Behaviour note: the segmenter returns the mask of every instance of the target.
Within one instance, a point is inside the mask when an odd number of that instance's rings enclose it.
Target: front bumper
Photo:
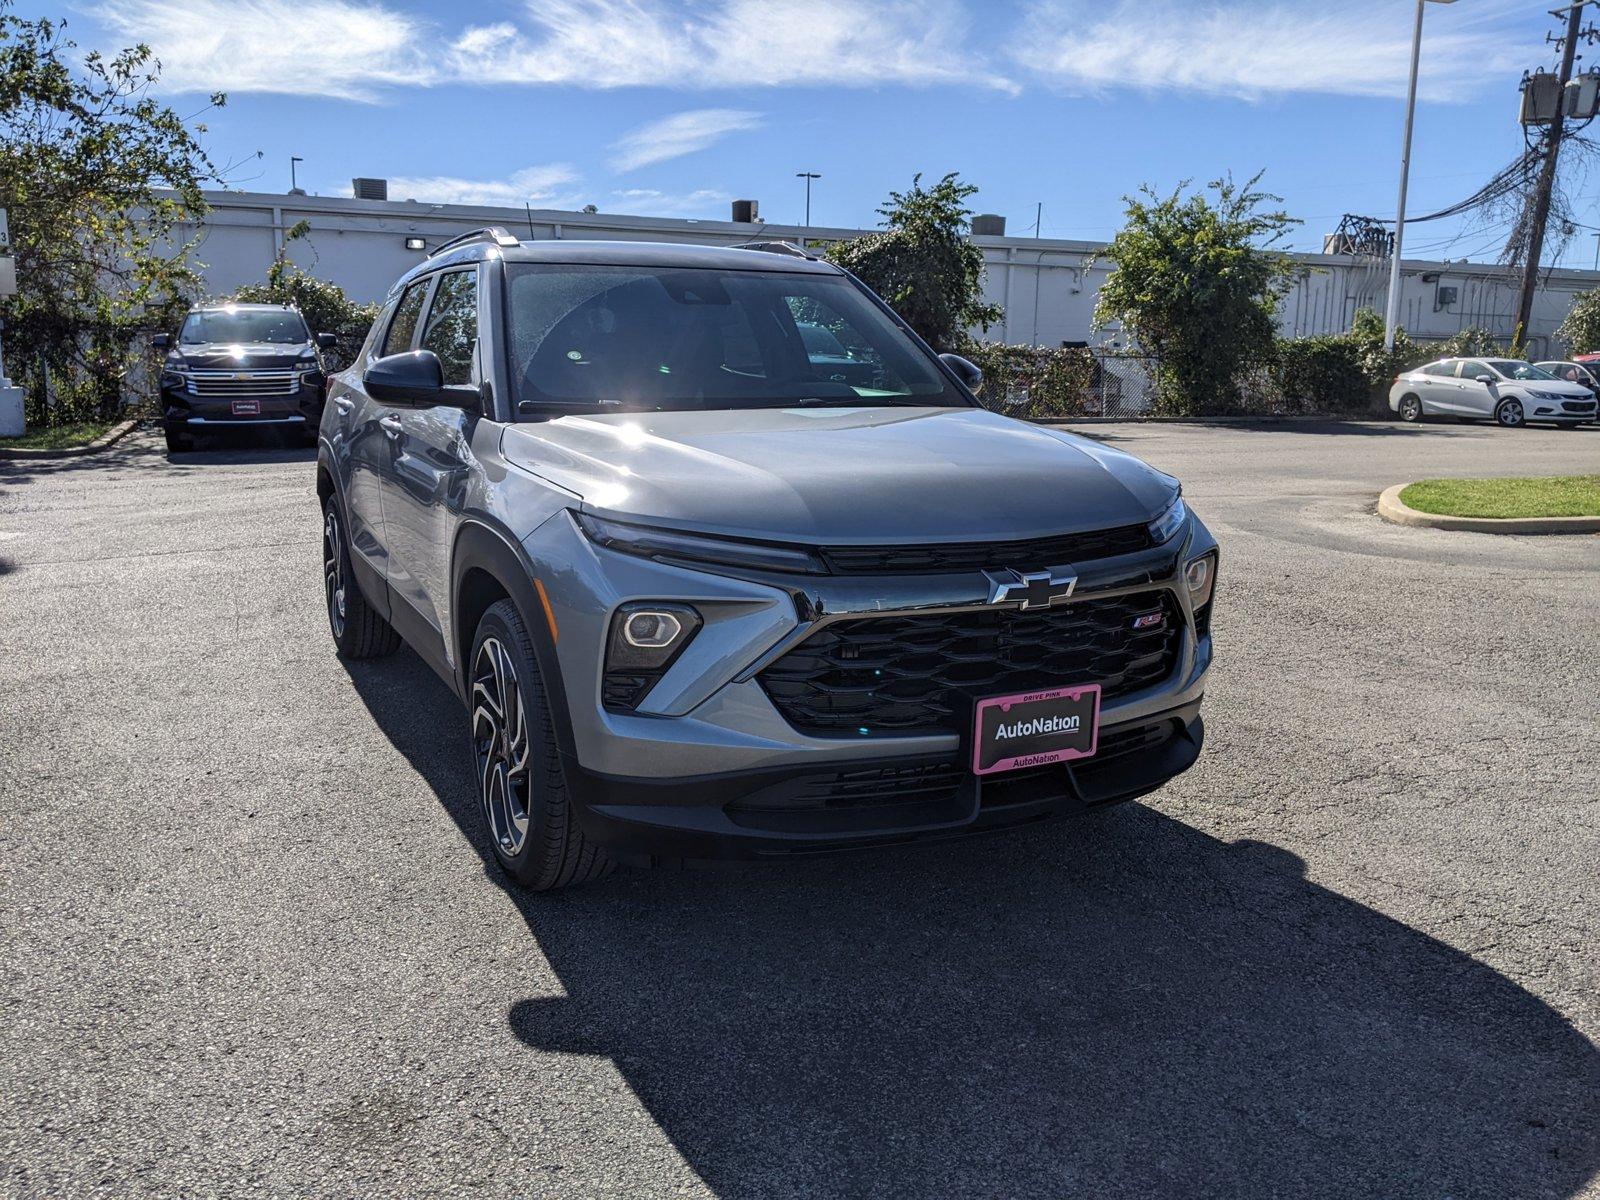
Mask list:
[[[223,397],[194,395],[181,386],[161,386],[161,402],[164,424],[173,432],[203,432],[209,428],[268,426],[293,426],[315,430],[320,423],[324,404],[324,383],[319,379],[315,382],[300,383],[293,392],[264,395],[246,393]]]
[[[1131,742],[1123,752],[1011,774],[977,777],[946,759],[887,758],[868,763],[857,761],[675,780],[608,777],[587,770],[572,757],[564,763],[568,786],[580,800],[580,820],[587,836],[632,861],[774,858],[945,839],[1041,822],[1127,801],[1152,792],[1194,764],[1201,752],[1204,730],[1198,701],[1155,718],[1102,728],[1106,743]]]
[[[961,834],[1057,815],[1144,795],[1194,763],[1203,740],[1199,712],[1212,652],[1209,619],[1198,626],[1182,578],[1183,564],[1217,546],[1200,521],[1163,547],[1080,565],[1076,600],[1166,589],[1181,619],[1173,670],[1152,684],[1105,699],[1101,712],[1103,747],[1123,741],[1125,751],[1044,770],[995,775],[982,782],[958,766],[971,759],[959,734],[938,731],[862,736],[818,736],[798,731],[779,711],[758,678],[762,669],[830,623],[872,615],[942,613],[988,606],[983,574],[887,577],[725,575],[631,556],[592,544],[563,510],[534,532],[525,544],[560,634],[554,646],[570,729],[563,743],[565,776],[586,835],[624,854],[707,859],[788,854]],[[632,713],[607,711],[600,694],[607,632],[617,607],[642,600],[692,604],[705,620],[701,630]]]

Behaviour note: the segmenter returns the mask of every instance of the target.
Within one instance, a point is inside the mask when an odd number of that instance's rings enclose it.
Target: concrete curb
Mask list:
[[[1380,495],[1377,510],[1381,517],[1395,524],[1454,531],[1531,535],[1600,533],[1600,517],[1485,518],[1437,515],[1418,511],[1402,503],[1399,498],[1400,493],[1408,484],[1398,484],[1387,489]]]
[[[80,446],[57,449],[9,448],[0,445],[0,459],[38,460],[76,457],[94,453],[107,448],[119,441],[138,426],[139,421],[130,419],[115,426],[93,442]]]

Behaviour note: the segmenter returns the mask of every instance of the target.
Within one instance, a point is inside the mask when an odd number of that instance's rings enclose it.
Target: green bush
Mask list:
[[[985,373],[980,398],[985,406],[1006,415],[1030,419],[1100,415],[1100,401],[1093,385],[1097,374],[1095,361],[1087,349],[1060,349],[977,341],[965,348],[967,356]]]
[[[1600,288],[1595,288],[1576,296],[1568,314],[1556,332],[1556,336],[1567,348],[1570,354],[1588,353],[1600,350]]]
[[[1364,368],[1360,344],[1349,335],[1327,335],[1298,339],[1279,339],[1270,378],[1281,395],[1281,411],[1314,413],[1360,411],[1370,406],[1372,388]]]

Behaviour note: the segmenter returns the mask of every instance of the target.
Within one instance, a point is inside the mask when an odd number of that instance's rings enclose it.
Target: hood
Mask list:
[[[1127,455],[1077,436],[974,409],[871,407],[598,414],[511,425],[505,431],[501,451],[509,461],[581,497],[583,509],[624,520],[737,536],[825,544],[1028,538],[1139,523],[1158,515],[1176,490],[1176,482]]]
[[[306,342],[292,345],[281,343],[181,343],[172,349],[190,367],[208,369],[241,369],[290,366],[302,360],[303,352],[312,345]]]
[[[1562,380],[1552,381],[1518,381],[1531,390],[1575,400],[1587,400],[1596,394],[1585,385]]]

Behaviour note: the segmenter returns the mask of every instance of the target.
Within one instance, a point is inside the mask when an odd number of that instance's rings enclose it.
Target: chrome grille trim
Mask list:
[[[185,390],[191,395],[221,397],[250,396],[292,395],[299,389],[298,372],[294,367],[248,371],[195,370],[188,373]]]

